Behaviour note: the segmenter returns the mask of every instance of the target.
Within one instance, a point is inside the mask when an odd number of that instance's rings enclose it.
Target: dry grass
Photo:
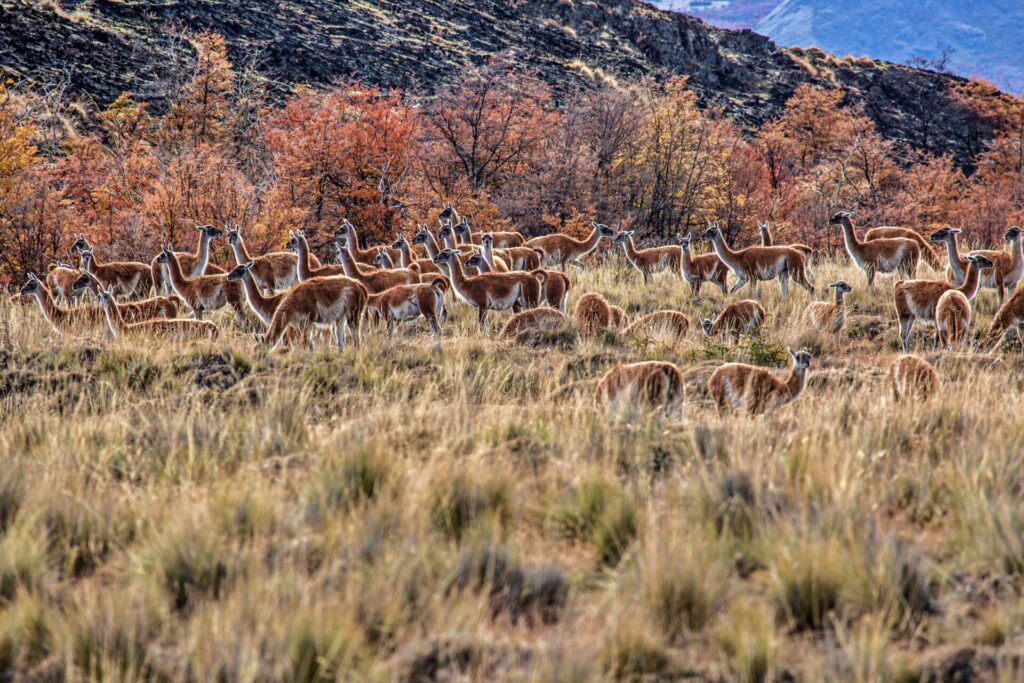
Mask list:
[[[938,401],[894,405],[884,373],[899,348],[888,280],[866,293],[862,276],[845,263],[816,263],[817,283],[850,280],[850,326],[841,337],[804,332],[797,323],[808,296],[800,289],[780,308],[777,286],[765,285],[761,295],[768,314],[763,336],[728,348],[704,339],[694,326],[682,340],[634,339],[612,332],[587,340],[568,333],[560,344],[525,345],[498,338],[502,314],[483,338],[466,308],[454,305],[438,354],[422,326],[403,328],[395,338],[371,328],[360,350],[267,353],[223,314],[215,317],[226,333],[217,344],[160,346],[108,340],[101,330],[58,339],[32,306],[2,305],[0,341],[0,669],[7,678],[222,680],[677,680],[690,675],[715,680],[913,680],[922,671],[943,671],[949,657],[970,645],[975,676],[1014,675],[1022,623],[1019,597],[1024,579],[1024,428],[1020,355],[933,354],[922,326],[914,335],[917,353],[935,362],[944,383]],[[785,366],[784,346],[809,346],[815,355],[807,391],[796,402],[762,418],[718,417],[703,395],[703,381],[726,359]],[[593,382],[616,361],[673,360],[687,377],[687,400],[670,415],[640,407],[605,415],[593,405]],[[636,274],[616,259],[573,275],[575,296],[597,290],[635,318],[659,308],[677,308],[693,319],[721,307],[714,298],[691,304],[686,285],[663,273],[645,290]],[[993,294],[982,292],[972,340],[991,321]]]

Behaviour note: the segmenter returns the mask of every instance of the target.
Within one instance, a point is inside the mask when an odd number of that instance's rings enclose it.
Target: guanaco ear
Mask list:
[[[793,359],[794,361],[797,359],[797,355],[791,348],[787,346],[786,349],[789,354]]]

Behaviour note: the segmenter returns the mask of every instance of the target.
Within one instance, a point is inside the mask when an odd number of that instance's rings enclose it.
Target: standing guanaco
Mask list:
[[[106,290],[100,290],[99,301],[104,314],[112,337],[127,336],[142,334],[171,337],[179,339],[215,339],[219,333],[217,326],[209,321],[172,318],[146,320],[133,323],[126,322],[116,301],[113,286],[109,285]]]
[[[629,364],[618,364],[608,370],[598,383],[595,393],[597,403],[607,405],[627,398],[633,401],[653,406],[673,407],[683,400],[685,392],[685,382],[683,374],[677,366],[668,362],[646,361]]]
[[[265,327],[269,327],[274,314],[285,296],[285,292],[264,295],[252,276],[251,271],[254,263],[248,262],[239,265],[227,274],[227,281],[232,282],[241,282],[246,299],[250,308],[262,322]],[[313,351],[313,325],[307,325],[303,327],[289,327],[284,336],[282,348],[293,348],[304,345],[309,349]]]
[[[235,321],[243,321],[245,316],[242,301],[243,296],[239,282],[228,282],[226,273],[212,274],[189,277],[184,274],[176,253],[167,245],[163,245],[161,254],[157,258],[159,264],[167,268],[168,278],[174,291],[184,302],[196,319],[202,320],[205,312],[216,310],[228,304],[234,310]]]
[[[409,269],[379,269],[374,266],[361,265],[355,261],[350,240],[342,238],[343,241],[336,241],[335,245],[338,257],[346,276],[362,282],[370,294],[379,293],[397,285],[408,284],[417,284],[421,281],[418,273]]]
[[[803,390],[812,357],[806,348],[796,352],[786,348],[792,359],[792,370],[786,379],[780,379],[766,369],[739,363],[730,363],[717,368],[708,380],[707,388],[721,415],[729,411],[744,411],[754,416],[794,401]]]
[[[210,225],[200,225],[195,227],[196,231],[200,232],[200,238],[195,252],[175,252],[183,272],[188,277],[196,277],[207,274],[219,274],[226,273],[223,269],[209,262],[210,256],[210,243],[212,239],[222,237],[224,232]],[[165,262],[159,261],[160,253],[151,262],[150,268],[153,287],[156,293],[170,294],[172,289]]]
[[[697,315],[704,335],[712,338],[724,333],[734,340],[738,340],[741,334],[753,332],[760,327],[765,318],[765,311],[762,305],[754,300],[745,300],[728,304],[714,319]]]
[[[958,286],[946,281],[914,280],[910,281],[900,280],[894,286],[894,299],[900,326],[900,333],[903,352],[908,352],[910,334],[915,320],[934,321],[936,306],[940,297],[947,291],[955,289],[961,291],[970,302],[977,294],[982,269],[993,267],[993,263],[984,256],[971,254],[966,257],[969,263],[966,278],[963,284]],[[938,346],[938,332],[934,344]]]
[[[461,238],[472,244],[480,244],[480,233],[472,232],[465,217],[460,216],[451,203],[447,202],[437,218],[442,224],[449,223],[454,226],[464,226],[464,228],[457,228],[457,232],[464,233],[468,231],[469,235],[459,234]],[[491,233],[495,239],[495,247],[502,248],[520,246],[524,244],[524,237],[516,231],[497,231]]]
[[[1004,238],[1011,246],[1010,252],[991,250],[977,250],[969,253],[984,256],[994,263],[994,268],[982,273],[980,287],[996,289],[997,301],[1001,306],[1006,291],[1012,292],[1016,285],[1024,275],[1024,252],[1022,252],[1022,229],[1015,226],[1006,231]],[[946,277],[956,284],[962,284],[965,280],[968,263],[965,257],[960,255],[957,236],[961,232],[958,228],[946,227],[933,232],[930,238],[931,242],[945,242],[949,264]]]
[[[161,317],[166,318],[177,318],[179,308],[179,298],[173,296],[159,296],[137,301],[130,301],[116,304],[122,315],[129,322],[138,322]],[[92,291],[98,301],[103,288],[101,283],[96,276],[86,271],[81,273],[79,277],[72,286],[72,292],[79,292]]]
[[[296,275],[299,282],[316,277],[326,277],[344,275],[345,271],[340,264],[317,265],[313,260],[305,233],[302,229],[298,231],[289,231],[289,239],[286,244],[286,248],[295,252],[297,256],[296,265]]]
[[[918,231],[911,228],[892,226],[879,226],[868,230],[864,235],[864,241],[871,241],[879,239],[904,238],[914,240],[918,245],[922,256],[936,272],[941,269],[941,260],[930,245],[929,241],[924,239]]]
[[[97,325],[102,323],[104,314],[98,305],[89,304],[68,308],[61,307],[55,303],[49,290],[36,274],[30,272],[26,284],[19,290],[20,296],[34,296],[41,310],[44,317],[57,334],[71,332],[78,328]]]
[[[128,297],[141,296],[148,294],[151,288],[151,275],[149,266],[142,263],[130,262],[116,262],[98,263],[91,249],[80,249],[79,253],[82,261],[82,269],[94,275],[104,286],[113,285],[118,293]]]
[[[813,302],[807,305],[803,313],[803,320],[804,324],[816,330],[836,334],[842,331],[845,325],[845,316],[846,312],[845,295],[853,289],[847,282],[840,280],[827,286],[835,290],[834,302]]]
[[[328,325],[334,328],[335,340],[339,349],[344,351],[346,327],[354,345],[359,346],[360,325],[368,301],[368,292],[361,283],[344,276],[316,277],[299,282],[288,291],[279,305],[263,338],[264,343],[273,348],[277,347],[290,326],[306,329],[313,325]]]
[[[297,281],[297,254],[290,251],[277,251],[254,257],[250,255],[242,235],[240,225],[227,230],[227,239],[236,261],[236,265],[249,264],[248,272],[257,285],[262,291],[272,294],[277,291],[285,291]],[[317,268],[321,265],[314,255],[309,256],[313,269]]]
[[[532,238],[526,242],[524,246],[540,249],[545,253],[545,265],[558,265],[564,273],[568,264],[582,268],[581,259],[596,249],[601,239],[615,236],[615,231],[609,226],[594,222],[589,236],[582,241],[561,233]]]
[[[627,261],[642,275],[645,284],[649,283],[651,274],[666,270],[676,273],[681,272],[681,265],[682,251],[680,246],[671,245],[652,247],[638,250],[635,246],[633,239],[634,230],[622,230],[614,237],[613,244],[622,244]]]
[[[477,309],[479,323],[482,329],[486,324],[486,314],[488,310],[505,310],[511,308],[517,313],[522,308],[532,308],[538,306],[540,295],[540,285],[536,278],[529,274],[520,272],[482,274],[472,277],[467,276],[455,250],[445,249],[434,258],[435,264],[448,264],[452,289],[458,298]]]
[[[711,241],[718,257],[732,272],[738,280],[729,293],[734,293],[748,282],[754,283],[778,278],[781,296],[784,301],[788,296],[788,282],[791,277],[798,284],[813,295],[815,289],[806,278],[804,256],[800,251],[787,247],[767,247],[755,246],[737,250],[730,249],[718,224],[714,222],[701,236],[702,240]]]
[[[435,345],[439,346],[440,325],[439,320],[443,305],[444,294],[448,287],[448,282],[443,276],[435,275],[429,283],[405,284],[396,285],[381,292],[368,294],[367,307],[377,312],[392,331],[398,322],[414,319],[422,315],[429,325]]]
[[[727,280],[729,270],[715,253],[694,255],[691,250],[691,236],[687,234],[681,238],[681,275],[689,284],[692,296],[699,296],[702,284],[707,281],[718,286],[724,297],[727,293]]]
[[[44,282],[55,299],[63,303],[72,304],[81,303],[81,297],[85,290],[74,291],[73,286],[80,276],[82,271],[70,264],[62,262],[56,259],[50,259],[53,261],[48,265]]]
[[[872,287],[876,273],[884,273],[897,272],[903,279],[911,279],[915,276],[921,252],[916,241],[904,238],[888,238],[862,242],[857,237],[852,218],[852,212],[838,212],[830,218],[829,225],[840,226],[843,232],[845,248],[851,259],[866,275],[869,288]]]
[[[761,246],[776,246],[774,242],[774,236],[771,230],[769,221],[758,221],[758,229],[761,242]],[[814,250],[809,246],[803,243],[794,243],[783,246],[788,246],[797,250],[804,254],[805,259],[810,259],[814,255]]]
[[[959,347],[967,336],[972,320],[972,314],[971,303],[960,290],[950,290],[942,294],[937,304],[935,316],[937,332],[940,344],[948,350],[952,351]]]
[[[357,231],[354,225],[347,219],[343,219],[342,226],[335,231],[333,235],[334,239],[339,241],[343,239],[347,240],[350,246],[350,250],[353,260],[359,263],[372,266],[374,257],[377,253],[380,246],[371,247],[366,249],[359,248],[359,240]],[[381,246],[386,249],[393,262],[400,260],[401,256],[398,250],[387,246]]]
[[[399,231],[395,242],[391,245],[393,249],[397,249],[400,255],[399,265],[404,268],[417,268],[421,274],[434,273],[440,273],[441,269],[429,258],[427,259],[413,258],[410,245],[403,232]],[[421,229],[425,230],[425,226]]]

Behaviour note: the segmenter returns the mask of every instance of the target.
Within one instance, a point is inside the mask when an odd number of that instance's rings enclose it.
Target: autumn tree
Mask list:
[[[189,40],[196,54],[195,71],[172,106],[170,113],[165,121],[165,133],[176,143],[186,143],[195,145],[223,142],[227,137],[231,115],[230,99],[235,85],[235,73],[228,58],[226,45],[222,36],[215,33],[203,32]]]

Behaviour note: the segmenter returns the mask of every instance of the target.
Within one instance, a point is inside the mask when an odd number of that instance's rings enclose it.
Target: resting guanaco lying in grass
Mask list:
[[[581,296],[576,305],[573,317],[582,338],[595,337],[601,330],[612,326],[612,312],[611,307],[605,298],[600,293],[590,292]]]
[[[921,252],[920,248],[915,240],[904,238],[890,238],[861,241],[857,236],[851,212],[838,212],[830,218],[829,225],[838,226],[842,229],[846,251],[855,265],[865,273],[868,281],[868,288],[872,287],[876,273],[898,273],[903,279],[910,279],[915,276]]]
[[[840,280],[827,286],[835,291],[833,302],[813,302],[807,305],[803,313],[803,323],[814,330],[836,334],[841,332],[845,325],[846,312],[845,295],[853,289],[847,282]]]
[[[206,312],[213,311],[228,305],[233,309],[236,321],[242,321],[245,317],[242,301],[243,297],[242,288],[238,282],[228,282],[226,273],[212,274],[190,277],[184,275],[176,253],[172,251],[168,245],[163,245],[158,261],[161,266],[166,265],[170,283],[174,291],[183,301],[196,319],[201,320]]]
[[[784,301],[788,296],[788,283],[790,278],[810,293],[814,294],[814,288],[807,279],[804,256],[800,251],[787,247],[767,247],[755,246],[737,250],[730,248],[718,224],[713,222],[708,230],[701,235],[702,240],[711,241],[718,257],[729,269],[738,280],[729,292],[734,293],[746,284],[775,279],[779,281],[781,296]]]
[[[340,350],[344,350],[346,328],[354,345],[359,346],[360,326],[369,295],[362,283],[344,276],[316,277],[299,282],[288,291],[279,305],[262,340],[268,347],[277,348],[289,327],[305,330],[314,325],[330,326],[334,328],[335,341]]]
[[[170,296],[159,296],[137,301],[130,301],[116,304],[123,318],[130,323],[144,321],[159,318],[177,318],[179,311],[179,300],[176,295]],[[76,292],[92,291],[98,301],[102,291],[102,285],[96,276],[88,272],[82,272],[71,288]]]
[[[103,322],[104,316],[102,309],[98,305],[89,304],[68,308],[58,306],[53,300],[51,293],[42,281],[35,274],[30,272],[27,283],[20,289],[20,296],[34,296],[40,308],[45,319],[58,334],[69,333],[87,327],[97,326]]]
[[[931,364],[917,356],[908,354],[900,356],[890,367],[890,376],[895,401],[914,400],[926,400],[935,394],[939,387],[939,377]]]
[[[610,305],[609,307],[611,315],[610,322],[610,327],[616,330],[620,330],[627,326],[629,322],[628,316],[622,307],[615,305]]]
[[[566,323],[568,318],[560,311],[552,308],[536,308],[523,311],[512,316],[502,329],[500,335],[505,338],[514,337],[523,332],[529,330],[555,328]]]
[[[143,335],[167,337],[178,339],[215,339],[219,334],[218,326],[208,321],[176,318],[168,319],[155,319],[132,323],[125,322],[120,308],[115,299],[114,291],[112,285],[105,290],[100,291],[99,301],[102,308],[112,337]]]
[[[939,342],[944,348],[951,351],[959,348],[967,336],[972,320],[972,314],[971,303],[960,290],[949,290],[941,296],[936,307],[936,325]]]
[[[619,232],[613,239],[613,244],[622,244],[627,261],[642,275],[645,284],[649,283],[652,274],[667,270],[673,273],[681,273],[681,247],[673,245],[660,246],[641,249],[636,248],[633,239],[634,230],[625,230]]]
[[[893,226],[879,226],[868,230],[864,235],[864,241],[871,241],[879,239],[906,238],[917,243],[922,257],[934,270],[938,271],[942,268],[941,260],[928,241],[912,228]]]
[[[934,321],[939,298],[947,291],[960,290],[970,302],[977,294],[982,270],[993,267],[992,262],[982,255],[970,255],[966,257],[969,263],[966,278],[963,284],[958,286],[945,281],[926,280],[898,281],[894,286],[894,300],[900,327],[900,333],[903,352],[907,353],[909,345],[909,337],[915,320]],[[938,346],[938,336],[936,332],[935,345]]]
[[[554,234],[533,238],[527,241],[524,246],[544,251],[544,265],[558,265],[563,272],[569,264],[582,268],[580,260],[598,247],[601,239],[615,237],[615,231],[608,226],[594,222],[589,236],[582,241],[564,234]]]
[[[708,380],[707,389],[721,415],[729,411],[742,411],[755,415],[778,408],[796,399],[803,390],[812,358],[810,352],[805,348],[797,352],[787,349],[792,359],[792,368],[788,377],[782,380],[766,369],[740,363],[730,363],[717,368]]]
[[[666,334],[676,339],[684,339],[689,331],[690,322],[686,315],[678,311],[672,310],[658,310],[643,316],[628,326],[624,331],[625,336],[657,335]]]
[[[297,254],[290,251],[277,251],[254,257],[250,255],[242,235],[240,225],[226,231],[227,239],[236,261],[236,265],[249,264],[248,271],[251,277],[259,288],[264,292],[271,293],[287,290],[297,281]],[[315,260],[313,267],[320,267],[319,261]],[[311,256],[311,262],[316,258]]]
[[[460,261],[458,251],[446,248],[433,259],[439,265],[446,264],[451,274],[450,278],[452,289],[460,300],[477,309],[479,323],[482,329],[486,327],[486,315],[488,310],[502,311],[511,308],[515,313],[524,308],[532,308],[538,306],[540,295],[540,284],[535,277],[527,273],[518,272],[500,273],[486,273],[471,277],[467,276]]]
[[[693,296],[699,296],[703,282],[709,282],[717,286],[724,296],[727,292],[727,281],[729,269],[715,253],[694,255],[691,250],[691,236],[687,234],[681,238],[681,258],[680,267],[682,277],[688,282]]]
[[[698,319],[704,334],[709,337],[716,337],[724,333],[733,340],[737,342],[741,334],[754,332],[760,327],[765,318],[765,311],[759,302],[752,300],[744,300],[729,304],[714,318],[708,318],[698,315]]]
[[[600,404],[606,405],[626,398],[646,405],[672,407],[684,400],[685,384],[683,375],[678,367],[668,362],[646,361],[628,364],[618,364],[608,370],[598,383],[595,392],[595,400]]]

